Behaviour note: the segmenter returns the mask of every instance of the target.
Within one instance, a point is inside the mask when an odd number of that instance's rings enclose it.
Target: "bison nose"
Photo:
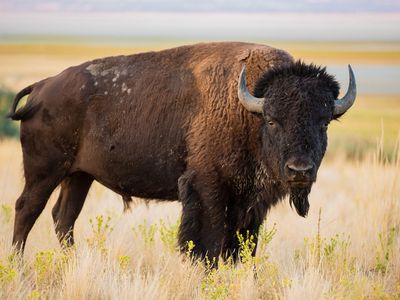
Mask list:
[[[313,181],[315,167],[314,163],[309,160],[291,159],[285,164],[285,171],[287,178],[288,182],[306,182]]]
[[[313,169],[313,164],[309,163],[298,164],[290,163],[289,163],[285,165],[289,170],[297,172],[303,172],[308,171],[312,169]]]

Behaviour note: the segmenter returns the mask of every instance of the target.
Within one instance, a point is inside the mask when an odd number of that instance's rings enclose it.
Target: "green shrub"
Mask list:
[[[5,89],[0,88],[0,139],[7,137],[17,137],[19,133],[19,129],[18,124],[17,122],[14,122],[7,118],[6,117],[6,116],[10,109],[14,96],[12,92]]]
[[[156,232],[157,232],[158,228],[157,229],[157,224],[152,224],[148,225],[145,220],[145,222],[143,224],[139,224],[137,228],[133,228],[133,230],[136,236],[141,237],[142,237],[145,243],[145,245],[150,247],[154,244]]]
[[[171,224],[167,225],[163,220],[160,220],[160,225],[159,232],[162,243],[163,242],[164,246],[168,248],[171,252],[175,252],[178,248],[177,244],[180,221],[178,219],[175,224]]]
[[[92,231],[93,235],[87,239],[88,245],[93,248],[99,250],[103,255],[107,254],[108,250],[106,247],[106,242],[109,235],[113,230],[113,229],[110,224],[111,222],[111,217],[107,215],[106,219],[103,215],[95,216],[95,220],[91,219],[89,221],[92,228]]]
[[[376,262],[376,265],[375,270],[380,273],[385,274],[391,261],[391,256],[392,258],[394,250],[395,246],[396,232],[396,227],[392,227],[388,232],[385,232],[379,233],[379,241],[378,250],[375,258]]]

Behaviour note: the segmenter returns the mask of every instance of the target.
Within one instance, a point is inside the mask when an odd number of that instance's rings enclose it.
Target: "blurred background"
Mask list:
[[[345,91],[348,83],[347,63],[352,65],[357,79],[359,95],[354,108],[339,121],[333,123],[329,132],[330,142],[328,156],[339,153],[354,158],[360,158],[380,145],[389,158],[393,155],[400,132],[400,0],[347,0],[283,0],[279,1],[263,0],[248,1],[242,0],[168,0],[124,0],[120,1],[102,0],[0,0],[0,138],[18,136],[18,123],[6,121],[3,117],[9,108],[14,94],[27,85],[44,78],[58,73],[69,66],[78,64],[93,58],[161,49],[198,42],[234,40],[261,43],[283,49],[291,53],[295,58],[325,66],[331,74],[335,75]]]

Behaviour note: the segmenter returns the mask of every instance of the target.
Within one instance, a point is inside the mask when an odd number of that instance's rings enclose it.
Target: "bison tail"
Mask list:
[[[32,103],[32,102],[27,103],[25,106],[16,111],[16,109],[20,100],[21,99],[25,96],[31,93],[34,87],[34,85],[30,85],[30,86],[24,88],[24,89],[17,93],[13,101],[13,103],[10,111],[7,115],[7,117],[12,119],[13,120],[25,120],[31,117],[35,111],[39,108],[40,105]]]

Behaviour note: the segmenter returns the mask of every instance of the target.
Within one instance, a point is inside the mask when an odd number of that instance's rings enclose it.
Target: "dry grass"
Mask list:
[[[206,274],[204,265],[192,264],[175,250],[177,228],[180,212],[180,203],[144,203],[139,200],[131,212],[123,214],[121,198],[98,184],[93,186],[76,225],[76,247],[67,253],[61,251],[56,238],[50,212],[58,193],[56,191],[30,234],[23,263],[12,255],[13,206],[23,187],[20,146],[16,141],[0,141],[0,246],[0,299],[27,299],[54,298],[79,299],[249,299],[257,298],[316,299],[355,299],[400,298],[400,156],[394,156],[390,163],[383,162],[381,153],[356,161],[348,161],[340,152],[356,144],[354,152],[375,145],[383,124],[385,134],[382,140],[392,152],[400,127],[400,109],[398,97],[377,98],[362,95],[340,124],[336,122],[331,126],[329,157],[320,168],[318,181],[311,194],[311,210],[307,219],[299,218],[286,201],[272,209],[263,228],[257,257],[254,261],[247,256],[252,243],[245,244],[242,253],[247,261],[235,268],[223,263],[217,271]],[[111,47],[92,45],[0,45],[0,83],[16,90],[45,77],[56,74],[65,68],[96,57],[139,52],[149,50],[143,46]],[[307,60],[311,59],[324,64],[347,61],[385,64],[400,62],[399,44],[387,44],[384,49],[373,44],[321,44],[308,43],[271,43]],[[174,46],[172,42],[151,46],[152,50]],[[257,279],[253,272],[254,263],[257,269]]]
[[[242,253],[248,261],[236,267],[223,263],[218,270],[206,274],[204,265],[192,264],[175,250],[177,227],[180,211],[180,203],[152,203],[148,205],[139,201],[130,213],[122,214],[122,202],[119,196],[98,185],[93,186],[76,226],[76,247],[67,252],[62,252],[56,240],[50,213],[57,192],[52,197],[29,237],[23,262],[12,256],[11,242],[12,236],[13,205],[22,188],[21,155],[18,143],[14,141],[2,141],[0,145],[0,265],[0,299],[30,299],[49,298],[82,299],[250,299],[258,298],[315,299],[385,299],[400,298],[400,160],[386,163],[379,159],[379,155],[357,162],[340,159],[330,160],[321,166],[318,181],[311,194],[311,210],[307,219],[298,217],[285,201],[272,209],[263,227],[257,258],[253,260],[249,259],[247,253],[252,244],[244,245]],[[253,263],[257,269],[257,278],[253,272]]]

